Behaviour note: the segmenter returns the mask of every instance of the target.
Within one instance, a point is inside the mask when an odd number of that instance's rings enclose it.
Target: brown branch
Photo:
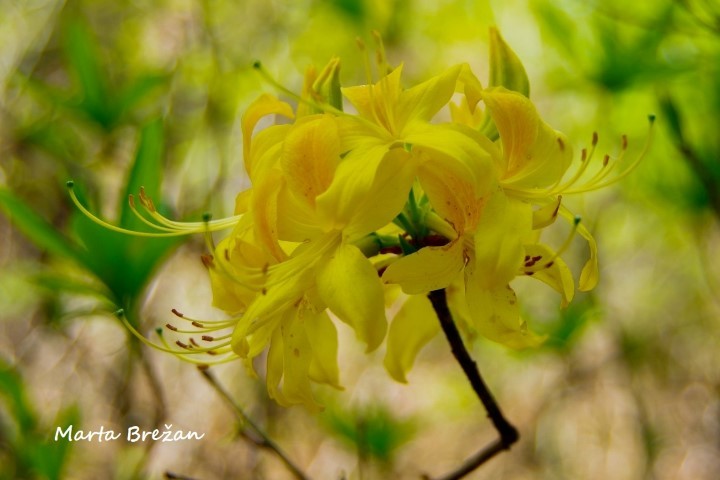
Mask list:
[[[242,428],[239,432],[241,436],[257,446],[271,451],[276,454],[291,472],[298,480],[310,480],[310,477],[305,474],[287,455],[267,434],[254,423],[237,403],[233,399],[227,391],[219,384],[217,380],[206,367],[199,367],[199,371],[213,388],[227,403],[230,406],[237,416],[249,429]]]
[[[430,292],[428,296],[437,315],[444,333],[450,345],[453,354],[469,381],[473,389],[485,408],[488,416],[501,437],[482,449],[457,469],[434,480],[457,480],[470,473],[502,451],[507,450],[519,439],[519,434],[516,428],[506,420],[501,410],[484,381],[475,362],[465,347],[457,327],[454,322],[447,303],[446,291],[443,289]]]

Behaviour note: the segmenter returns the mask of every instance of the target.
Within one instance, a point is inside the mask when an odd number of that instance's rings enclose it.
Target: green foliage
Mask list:
[[[10,420],[9,424],[0,422],[0,454],[0,472],[0,479],[7,480],[18,478],[55,480],[64,478],[63,471],[71,446],[71,442],[55,442],[53,437],[48,434],[48,429],[42,427],[27,396],[24,383],[19,373],[0,357],[0,399],[8,405],[9,418],[0,418],[0,421]],[[61,412],[56,420],[55,425],[64,425],[77,424],[80,420],[79,411],[73,406]]]
[[[412,438],[415,430],[415,422],[398,418],[384,406],[378,404],[349,410],[337,408],[327,410],[322,416],[325,424],[329,431],[347,444],[355,448],[360,458],[374,460],[387,467],[391,465],[395,454],[399,447]]]

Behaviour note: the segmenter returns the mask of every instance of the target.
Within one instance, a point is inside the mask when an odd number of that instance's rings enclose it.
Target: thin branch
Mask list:
[[[448,306],[445,289],[431,291],[428,296],[437,315],[444,333],[451,347],[452,352],[469,381],[473,389],[487,411],[487,415],[500,435],[499,439],[485,447],[454,471],[434,480],[458,480],[473,471],[493,457],[504,450],[508,450],[519,438],[519,434],[516,428],[506,420],[501,410],[484,381],[475,362],[466,349]]]
[[[215,377],[210,372],[207,368],[199,367],[198,369],[203,376],[213,388],[228,404],[243,423],[249,427],[249,430],[243,429],[239,432],[241,436],[257,446],[271,451],[275,453],[298,480],[310,480],[310,477],[305,474],[287,455],[267,434],[254,423],[237,403],[233,399],[227,391],[220,385]]]

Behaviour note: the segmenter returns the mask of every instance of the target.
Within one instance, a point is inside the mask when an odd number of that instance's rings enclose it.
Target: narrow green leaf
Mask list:
[[[0,208],[20,231],[24,234],[39,248],[47,251],[52,254],[71,259],[82,265],[86,265],[86,261],[80,250],[66,238],[58,233],[57,229],[50,224],[40,216],[30,207],[6,189],[0,187]]]
[[[147,195],[156,202],[160,199],[160,187],[163,161],[164,139],[163,125],[161,119],[156,119],[148,124],[142,129],[138,147],[133,165],[129,173],[124,194],[120,200],[120,223],[122,227],[130,229],[140,229],[148,230],[146,226],[137,218],[130,208],[127,197],[131,194],[137,195],[142,186]]]
[[[84,110],[87,115],[105,128],[110,128],[115,120],[110,100],[109,90],[106,77],[101,68],[101,63],[95,47],[96,43],[86,23],[79,20],[74,20],[67,25],[64,34],[64,50],[70,66],[80,85],[82,98],[77,108]]]
[[[19,426],[21,431],[29,431],[35,428],[36,422],[36,418],[27,401],[25,390],[21,377],[10,364],[0,357],[0,392],[7,400],[11,411]]]

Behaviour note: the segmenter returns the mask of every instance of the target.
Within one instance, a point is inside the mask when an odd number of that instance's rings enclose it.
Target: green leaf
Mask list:
[[[98,54],[95,48],[96,43],[86,23],[76,19],[68,23],[64,33],[64,50],[71,68],[80,85],[82,98],[77,108],[84,111],[87,115],[106,129],[110,129],[116,120],[116,116],[111,104],[107,79],[102,69]]]
[[[144,187],[146,194],[152,199],[157,201],[160,197],[160,188],[163,160],[164,136],[162,120],[158,119],[151,122],[142,129],[139,144],[133,165],[129,173],[124,194],[120,200],[120,224],[123,228],[148,230],[148,227],[141,222],[132,211],[129,205],[128,198],[130,194],[137,195],[141,187]]]
[[[29,405],[26,396],[25,390],[20,376],[11,365],[2,358],[0,358],[0,394],[6,397],[9,404],[9,408],[17,422],[20,432],[30,431],[35,428],[36,422],[36,418]]]
[[[0,187],[0,207],[18,229],[24,234],[38,247],[60,257],[72,259],[82,265],[86,265],[86,259],[78,248],[62,235],[58,233],[56,228],[50,224],[40,216],[30,207],[6,189]]]

